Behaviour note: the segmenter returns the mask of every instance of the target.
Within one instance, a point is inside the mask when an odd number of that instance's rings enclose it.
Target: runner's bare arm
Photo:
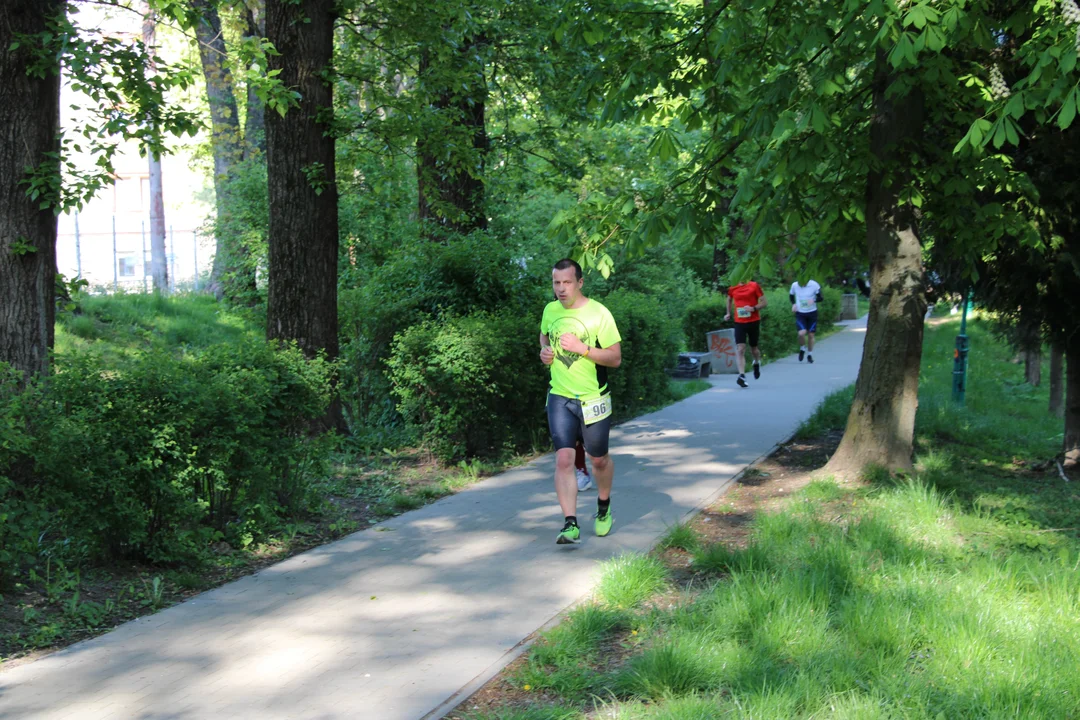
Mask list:
[[[732,299],[729,295],[726,299],[726,305],[727,311],[723,321],[729,321],[732,313]]]
[[[755,307],[758,310],[764,309],[768,304],[767,298],[763,295],[762,295]]]

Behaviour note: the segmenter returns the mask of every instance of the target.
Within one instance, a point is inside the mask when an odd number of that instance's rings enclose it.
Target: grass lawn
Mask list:
[[[690,523],[673,527],[652,555],[626,555],[607,564],[594,598],[571,611],[560,625],[542,635],[530,651],[448,717],[473,720],[703,720],[711,718],[1080,718],[1080,490],[1060,478],[1051,460],[1060,449],[1062,425],[1046,413],[1047,392],[1023,384],[1023,370],[978,320],[969,324],[972,348],[966,406],[951,403],[952,346],[959,322],[953,318],[927,328],[917,425],[917,470],[906,476],[872,471],[858,483],[844,484],[813,474],[838,442],[851,398],[850,389],[829,398],[789,444],[741,478],[739,486]]]
[[[55,349],[60,356],[92,349],[106,353],[124,354],[137,349],[162,348],[205,347],[219,343],[231,343],[246,338],[260,338],[266,333],[262,326],[238,313],[226,311],[211,295],[183,294],[164,296],[156,294],[122,293],[114,295],[81,295],[79,313],[57,313]]]

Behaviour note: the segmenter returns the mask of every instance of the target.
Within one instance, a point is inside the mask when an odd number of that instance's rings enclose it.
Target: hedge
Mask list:
[[[309,482],[318,470],[324,448],[311,429],[329,403],[334,366],[322,360],[308,361],[297,349],[275,350],[262,341],[215,347],[178,356],[162,351],[139,352],[126,359],[104,359],[92,354],[64,357],[49,380],[20,390],[6,374],[0,380],[0,581],[47,557],[80,561],[120,556],[159,562],[192,561],[205,551],[211,541],[223,538],[242,546],[278,528],[285,517],[303,511],[313,499]]]

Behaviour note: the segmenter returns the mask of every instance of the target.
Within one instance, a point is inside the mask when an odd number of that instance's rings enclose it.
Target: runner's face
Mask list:
[[[553,290],[557,298],[565,307],[569,307],[580,298],[583,281],[576,278],[576,270],[572,267],[562,270],[555,269],[552,273],[552,280]]]

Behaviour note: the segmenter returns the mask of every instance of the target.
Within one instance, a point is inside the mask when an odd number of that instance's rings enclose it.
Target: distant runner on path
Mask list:
[[[798,358],[801,363],[804,359],[804,355],[808,363],[813,363],[813,353],[818,315],[816,304],[824,299],[822,294],[821,287],[817,281],[810,279],[805,287],[797,281],[793,282],[789,291],[789,296],[794,314],[800,347]]]
[[[760,366],[761,354],[758,347],[760,332],[760,316],[759,311],[768,305],[761,286],[752,280],[729,288],[727,294],[727,313],[723,319],[728,322],[734,313],[735,325],[736,359],[738,372],[737,383],[740,387],[746,388],[745,369],[745,351],[748,342],[753,356],[753,372],[755,379],[759,379],[761,374]]]
[[[576,512],[578,486],[575,474],[575,446],[580,439],[591,461],[598,497],[594,526],[596,535],[603,537],[610,533],[613,522],[610,499],[614,468],[608,450],[612,408],[612,401],[607,382],[607,368],[621,365],[621,337],[613,317],[605,306],[582,295],[583,277],[581,266],[573,260],[563,259],[554,264],[551,283],[557,299],[545,306],[540,327],[540,360],[551,369],[551,380],[547,403],[549,427],[556,454],[555,485],[560,506],[564,514],[564,525],[556,540],[558,544],[576,543],[581,538]]]

